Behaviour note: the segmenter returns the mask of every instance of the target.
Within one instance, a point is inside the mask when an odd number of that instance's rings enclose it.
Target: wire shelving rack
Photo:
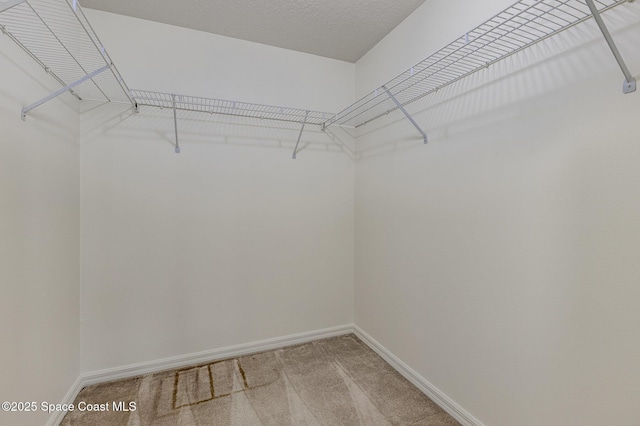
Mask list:
[[[23,119],[27,111],[68,90],[76,99],[106,102],[121,102],[136,105],[125,82],[86,17],[77,0],[8,0],[0,3],[0,30],[20,47],[64,88],[23,111]]]
[[[302,126],[291,158],[296,159],[299,144],[306,125],[316,125],[321,127],[325,120],[334,115],[330,113],[298,109],[294,108],[273,106],[234,101],[165,93],[140,90],[132,90],[132,95],[137,105],[154,107],[173,110],[173,115],[175,130],[175,152],[180,154],[177,111],[189,111],[210,114],[215,114],[248,118],[261,119],[298,123]]]
[[[236,101],[216,99],[139,90],[132,90],[132,96],[138,105],[172,109],[174,105],[177,110],[182,110],[206,113],[261,119],[300,123],[305,122],[312,125],[321,125],[335,114],[323,112],[302,110],[293,108],[264,105]]]
[[[338,125],[359,127],[399,109],[412,120],[403,107],[489,66],[524,49],[589,19],[595,15],[590,9],[588,2],[592,1],[599,14],[630,0],[521,0],[499,13],[370,93],[323,123],[323,127]],[[425,138],[426,143],[426,134],[412,121]],[[630,87],[632,82],[627,78]]]
[[[636,91],[636,82],[626,66],[600,14],[610,9],[633,0],[520,0],[365,96],[337,114],[292,108],[263,105],[241,102],[129,89],[86,17],[77,0],[5,0],[0,3],[0,31],[8,36],[61,85],[61,89],[22,109],[23,120],[28,112],[67,91],[80,100],[129,103],[137,110],[139,105],[173,109],[176,134],[176,152],[179,152],[177,114],[179,110],[300,123],[302,127],[293,154],[294,159],[305,125],[319,125],[324,131],[329,126],[359,127],[399,109],[427,141],[427,135],[406,110],[405,106],[567,29],[594,17],[625,76],[623,87],[625,93]]]

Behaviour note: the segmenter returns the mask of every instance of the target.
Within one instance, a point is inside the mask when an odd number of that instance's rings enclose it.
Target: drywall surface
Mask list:
[[[352,138],[345,132],[334,130],[333,139],[312,125],[305,128],[297,160],[290,159],[301,125],[178,112],[178,122],[181,154],[174,154],[175,135],[172,111],[142,107],[139,115],[113,105],[83,115],[81,158],[81,280],[82,362],[84,371],[97,371],[351,323],[353,308],[354,163],[352,157]],[[131,86],[256,102],[273,94],[283,105],[330,111],[353,100],[353,65],[171,26],[90,11],[89,17]]]
[[[513,4],[515,0],[492,0],[480,2],[457,0],[451,2],[429,0],[408,17],[356,63],[356,94],[358,98],[362,97],[411,67],[481,23],[489,19],[502,10]],[[455,26],[451,24],[452,15],[457,22]],[[460,7],[464,10],[455,10]]]
[[[634,425],[640,423],[640,352],[639,325],[640,181],[640,93],[622,95],[622,75],[592,21],[566,32],[416,103],[407,108],[431,136],[427,146],[399,112],[361,128],[357,139],[355,323],[481,422],[488,425],[599,424]],[[421,45],[425,56],[507,5],[501,1],[432,0],[426,3],[357,64],[356,78],[362,95],[419,60],[415,53]],[[604,14],[634,75],[639,76],[640,7],[636,1]],[[436,46],[430,38],[440,39],[443,31],[449,38]],[[476,3],[483,3],[484,16],[475,15]]]
[[[355,64],[213,34],[127,17],[89,9],[85,13],[131,88],[231,100],[328,112],[334,113],[353,102]]]
[[[39,99],[60,87],[6,37],[0,37],[0,65],[2,80],[0,87],[0,218],[0,323],[3,329],[0,344],[0,397],[2,401],[59,403],[78,376],[79,368],[79,136],[78,114],[66,104],[73,98],[64,96],[34,110],[25,124],[20,118],[20,108]],[[41,411],[39,404],[37,412],[0,412],[0,425],[42,425],[51,416]]]

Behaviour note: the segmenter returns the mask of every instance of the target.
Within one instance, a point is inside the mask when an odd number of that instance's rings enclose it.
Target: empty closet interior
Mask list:
[[[637,326],[640,321],[640,220],[640,102],[635,83],[640,71],[640,3],[627,0],[426,0],[359,58],[351,62],[81,6],[77,0],[5,0],[0,3],[0,205],[3,354],[1,391],[6,400],[71,402],[84,385],[352,332],[462,424],[635,424],[640,422],[640,343]],[[6,417],[14,424],[58,424],[61,414]],[[313,20],[317,2],[301,6]],[[374,7],[364,0],[352,3],[354,8]]]

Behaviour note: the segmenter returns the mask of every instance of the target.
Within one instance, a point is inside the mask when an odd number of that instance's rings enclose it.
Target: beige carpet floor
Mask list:
[[[147,425],[278,425],[459,425],[456,421],[405,379],[354,335],[347,335],[222,361],[87,387],[82,390],[75,401],[76,408],[80,402],[99,409],[108,407],[109,411],[69,411],[61,425],[124,425],[128,426]],[[135,403],[135,411],[114,411],[114,401],[128,407],[130,402]]]

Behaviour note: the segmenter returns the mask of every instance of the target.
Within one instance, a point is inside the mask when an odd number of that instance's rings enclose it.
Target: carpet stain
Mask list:
[[[239,371],[242,377],[245,388],[249,388],[247,381],[246,375],[243,369],[239,359],[236,360]]]
[[[136,402],[137,410],[132,412],[69,412],[60,425],[125,425],[178,425],[183,426],[206,425],[272,425],[276,426],[299,425],[431,425],[450,426],[459,424],[438,406],[405,379],[354,335],[346,335],[250,355],[187,367],[176,370],[150,374],[137,378],[90,386],[81,391],[75,402],[107,403],[111,406],[112,401]]]

